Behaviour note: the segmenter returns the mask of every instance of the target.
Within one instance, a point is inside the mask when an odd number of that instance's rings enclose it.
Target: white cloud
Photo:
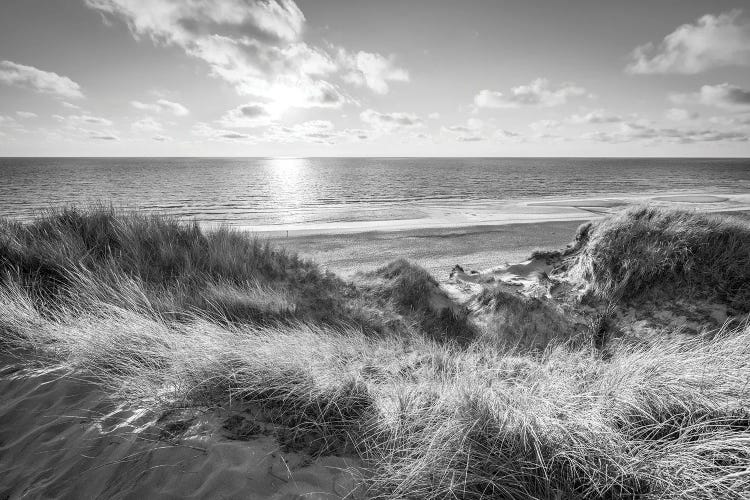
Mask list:
[[[233,128],[253,128],[268,125],[274,118],[264,103],[248,103],[237,107],[227,112],[218,122],[224,127]]]
[[[197,124],[192,128],[192,133],[197,136],[216,141],[235,141],[239,140],[244,141],[253,141],[254,137],[248,134],[237,132],[232,130],[228,130],[216,128],[208,124],[202,122]]]
[[[422,119],[415,114],[399,112],[385,113],[378,112],[371,109],[368,109],[360,113],[360,119],[377,131],[384,132],[392,132],[403,129],[407,129],[421,127],[423,123]]]
[[[705,105],[714,106],[730,110],[745,110],[750,109],[750,91],[727,83],[716,85],[705,85],[701,87],[700,94],[700,102]]]
[[[410,78],[407,70],[396,66],[393,56],[387,58],[379,54],[360,51],[355,54],[350,54],[340,48],[338,56],[345,67],[349,68],[349,72],[344,75],[344,79],[350,83],[361,86],[366,86],[374,92],[380,94],[386,94],[389,90],[389,82],[408,82]]]
[[[523,137],[521,134],[503,129],[497,129],[493,135],[496,140],[505,141],[515,142],[519,142],[523,141]]]
[[[608,114],[602,110],[596,110],[582,115],[574,114],[567,119],[568,122],[574,124],[595,124],[618,123],[624,121],[621,116],[613,114]]]
[[[96,131],[87,131],[89,140],[90,139],[108,141],[118,141],[120,140],[118,136],[109,133]]]
[[[558,120],[550,119],[543,119],[529,124],[529,128],[538,133],[545,131],[552,130],[560,127],[562,123]]]
[[[469,118],[465,124],[459,124],[441,127],[441,132],[452,135],[458,142],[476,142],[486,139],[483,130],[486,127],[484,121],[476,118]]]
[[[62,76],[56,73],[42,70],[34,67],[20,64],[10,61],[5,60],[0,62],[0,82],[5,84],[28,88],[41,93],[51,94],[57,97],[66,98],[82,98],[83,94],[79,85],[68,77]]]
[[[673,121],[680,122],[692,120],[698,118],[699,114],[696,112],[692,112],[687,110],[683,108],[670,108],[665,112],[665,116],[668,120]]]
[[[204,61],[209,67],[211,75],[229,82],[240,95],[249,95],[275,102],[276,107],[339,107],[345,100],[331,84],[319,78],[336,70],[338,65],[324,52],[300,41],[306,18],[293,0],[115,0],[86,0],[87,5],[102,12],[124,18],[135,37],[147,36],[156,43],[181,47],[186,54]]]
[[[479,108],[516,108],[524,106],[551,107],[565,104],[569,98],[582,96],[586,95],[586,89],[569,83],[553,88],[546,79],[538,78],[529,84],[512,88],[509,93],[485,89],[480,91],[474,98],[474,104]]]
[[[698,93],[674,93],[670,94],[669,99],[674,103],[680,105],[698,103],[707,106],[711,106],[733,111],[741,111],[750,110],[750,91],[728,83],[713,85],[703,85]]]
[[[75,122],[91,124],[105,126],[112,126],[113,124],[112,120],[85,114],[87,115],[72,115],[68,116],[68,120]]]
[[[36,113],[24,111],[17,111],[16,114],[17,115],[22,118],[29,119],[33,118],[37,118],[38,116]]]
[[[673,73],[695,74],[714,67],[729,66],[750,66],[750,22],[742,18],[740,9],[717,15],[704,15],[694,24],[684,24],[665,37],[657,48],[651,43],[637,47],[633,52],[631,63],[626,67],[626,71],[636,74]]]
[[[436,120],[440,119],[441,114],[437,112],[433,112],[428,115],[428,118],[432,120]]]
[[[163,112],[170,113],[176,116],[185,116],[189,114],[189,110],[184,106],[182,104],[164,99],[160,99],[153,103],[146,103],[138,101],[131,101],[131,105],[137,109],[152,112],[161,113]]]
[[[714,124],[735,127],[743,127],[750,126],[750,114],[739,114],[741,115],[723,116],[714,116],[709,118],[709,122]]]
[[[162,132],[164,129],[163,125],[152,117],[146,117],[133,123],[131,126],[132,129],[138,132],[154,133],[155,132]]]
[[[582,138],[593,141],[611,143],[622,143],[640,141],[650,143],[665,142],[669,143],[688,144],[707,142],[747,142],[750,138],[748,133],[736,131],[724,131],[709,129],[699,129],[661,128],[641,123],[634,123],[628,122],[620,125],[619,130],[612,132],[599,131],[583,135]]]

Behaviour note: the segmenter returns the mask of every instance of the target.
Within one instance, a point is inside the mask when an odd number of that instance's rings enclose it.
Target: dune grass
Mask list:
[[[717,299],[743,312],[750,312],[750,222],[737,218],[645,206],[631,209],[621,214],[596,222],[582,234],[586,242],[575,255],[571,271],[591,287],[592,292],[602,297],[630,298],[652,292]]]
[[[0,341],[7,351],[36,355],[51,363],[61,363],[96,380],[114,396],[158,414],[173,407],[253,407],[289,441],[299,441],[313,454],[356,452],[364,461],[363,481],[368,498],[746,498],[750,493],[750,329],[747,325],[686,341],[664,338],[648,344],[616,346],[604,356],[592,346],[553,342],[543,351],[508,350],[503,342],[471,337],[472,326],[462,311],[446,306],[432,277],[402,260],[346,283],[318,270],[316,266],[231,232],[203,233],[199,228],[143,216],[60,211],[25,227],[5,222],[0,250]],[[316,286],[330,296],[329,311],[317,311]],[[505,304],[513,299],[489,291],[483,300]],[[440,315],[448,315],[457,327],[440,326]],[[220,315],[206,304],[223,303]],[[535,309],[512,301],[523,311]]]

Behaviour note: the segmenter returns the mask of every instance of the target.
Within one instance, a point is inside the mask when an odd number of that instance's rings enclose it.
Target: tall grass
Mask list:
[[[507,350],[498,342],[476,341],[454,342],[435,332],[441,314],[452,314],[453,322],[469,321],[444,301],[431,277],[407,262],[397,262],[346,284],[312,266],[234,234],[217,236],[197,230],[188,238],[175,225],[172,249],[135,251],[124,247],[139,236],[118,228],[119,214],[107,222],[90,222],[59,214],[29,226],[8,225],[2,249],[3,282],[0,291],[0,341],[7,352],[34,353],[51,363],[63,364],[96,380],[114,396],[159,413],[173,407],[216,405],[247,410],[276,427],[278,437],[316,454],[355,452],[365,460],[364,480],[368,497],[387,499],[408,498],[747,498],[750,493],[750,329],[747,325],[690,340],[661,339],[647,345],[616,345],[605,357],[590,346],[551,342],[544,351]],[[205,303],[241,303],[254,296],[255,308],[289,316],[273,323],[246,315],[239,322],[201,306],[190,309],[186,281],[212,298]],[[307,307],[295,285],[307,283],[329,287],[335,309],[320,315],[299,316],[298,309]],[[202,241],[216,238],[255,264],[187,250]],[[165,313],[166,295],[184,312],[178,317]],[[358,321],[327,321],[329,316],[359,315]],[[488,292],[483,299],[493,303],[512,299]],[[191,257],[176,258],[178,247]],[[368,321],[384,328],[361,328]],[[231,277],[232,269],[247,271]]]
[[[621,348],[606,362],[594,351],[557,346],[537,355],[513,355],[481,344],[464,349],[420,337],[368,337],[360,330],[337,330],[304,324],[281,327],[225,326],[199,319],[181,324],[103,304],[98,311],[61,310],[54,319],[39,314],[29,296],[16,287],[0,293],[0,327],[6,347],[32,349],[96,379],[114,395],[158,412],[173,406],[260,407],[263,417],[285,431],[284,439],[301,441],[315,454],[356,449],[367,463],[369,496],[380,498],[744,498],[750,491],[750,393],[750,328],[727,332],[710,339],[657,343],[647,348]]]
[[[738,218],[651,207],[636,207],[623,213],[594,223],[584,234],[586,241],[575,255],[571,271],[591,287],[592,291],[599,296],[628,298],[654,291],[676,295],[715,298],[743,312],[750,312],[750,223]]]
[[[168,217],[121,211],[103,205],[85,208],[66,208],[50,211],[28,224],[0,220],[0,283],[19,282],[36,299],[53,309],[65,304],[81,308],[89,298],[137,311],[146,310],[177,321],[198,315],[224,323],[287,324],[302,320],[337,327],[352,326],[374,333],[413,333],[417,331],[448,340],[472,334],[464,322],[440,309],[417,307],[401,299],[408,294],[419,298],[427,285],[436,288],[434,280],[422,269],[407,263],[398,264],[395,275],[375,286],[356,287],[321,269],[318,265],[242,233],[225,228],[204,232],[194,223],[183,223]],[[446,331],[443,320],[452,326]]]

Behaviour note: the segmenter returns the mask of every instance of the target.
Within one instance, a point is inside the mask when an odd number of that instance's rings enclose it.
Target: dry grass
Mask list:
[[[249,405],[260,408],[268,420],[302,437],[317,454],[353,449],[365,460],[367,493],[374,498],[747,498],[750,493],[750,329],[747,325],[710,336],[684,340],[664,339],[649,345],[618,345],[604,358],[596,349],[555,342],[542,352],[511,351],[489,341],[454,343],[429,330],[438,317],[431,277],[401,261],[348,285],[323,275],[312,266],[234,235],[193,232],[216,252],[241,252],[242,256],[212,256],[196,251],[193,262],[176,257],[180,231],[174,232],[173,246],[134,255],[125,244],[140,237],[121,229],[104,231],[119,236],[104,244],[100,236],[85,236],[91,223],[73,218],[81,242],[64,242],[58,222],[38,222],[30,228],[11,225],[0,252],[4,275],[0,289],[0,341],[8,351],[37,354],[51,363],[64,364],[97,380],[116,397],[159,412],[174,406]],[[384,327],[379,331],[360,327],[362,321],[332,322],[319,314],[300,315],[299,308],[310,307],[305,283],[332,284],[333,310],[326,315],[357,314]],[[230,317],[248,309],[287,318],[274,324],[243,312],[240,322]],[[193,296],[182,296],[188,281],[209,298],[198,307]],[[178,316],[165,313],[164,296],[183,312]],[[59,266],[50,255],[78,257]],[[223,304],[220,315],[205,304]],[[270,259],[247,264],[241,259]],[[390,320],[402,326],[389,328]]]
[[[590,285],[592,291],[602,297],[629,298],[653,292],[717,299],[743,312],[750,312],[750,224],[744,219],[649,207],[635,208],[595,223],[585,231],[584,243],[575,255],[571,271],[582,281]]]

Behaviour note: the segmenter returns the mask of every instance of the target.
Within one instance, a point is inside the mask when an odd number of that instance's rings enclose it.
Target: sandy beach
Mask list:
[[[583,221],[552,221],[532,224],[513,224],[451,228],[428,228],[397,231],[374,231],[354,233],[309,235],[271,238],[271,241],[314,261],[342,276],[347,277],[361,271],[373,270],[399,258],[404,258],[425,268],[439,281],[445,281],[454,265],[459,264],[468,269],[483,269],[507,262],[518,262],[526,259],[533,250],[541,248],[561,248],[571,241],[577,228]]]
[[[445,282],[453,266],[458,264],[467,269],[484,269],[501,264],[524,261],[534,249],[559,249],[570,243],[580,225],[638,204],[740,215],[750,213],[750,194],[723,195],[703,193],[689,194],[667,194],[659,196],[626,196],[602,199],[553,200],[535,202],[484,204],[484,213],[475,206],[466,210],[483,215],[475,219],[439,211],[428,218],[410,221],[401,220],[319,225],[271,231],[266,228],[245,228],[305,257],[344,277],[363,271],[373,270],[395,259],[404,258],[423,267],[441,282]]]

